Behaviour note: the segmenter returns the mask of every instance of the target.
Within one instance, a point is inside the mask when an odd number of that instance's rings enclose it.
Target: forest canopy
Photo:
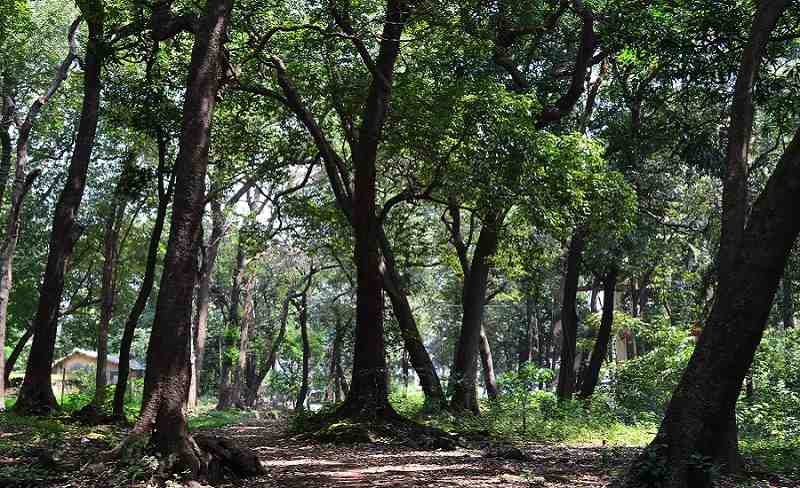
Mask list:
[[[800,6],[796,1],[473,0],[204,0],[2,0],[0,15],[0,483],[70,486],[217,484],[244,477],[249,486],[345,486],[349,483],[327,470],[302,478],[284,469],[308,448],[324,463],[351,466],[360,486],[439,484],[424,473],[446,469],[460,485],[661,487],[792,486],[800,481],[800,333],[795,325],[800,215]],[[475,472],[428,453],[398,469],[368,456],[451,451],[471,460]]]

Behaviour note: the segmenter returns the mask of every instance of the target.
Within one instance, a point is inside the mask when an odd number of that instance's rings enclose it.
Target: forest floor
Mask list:
[[[239,445],[255,450],[269,473],[259,478],[213,483],[218,488],[247,487],[321,488],[326,487],[360,488],[365,487],[485,487],[530,488],[603,487],[628,464],[638,452],[637,448],[590,445],[516,444],[525,459],[517,460],[501,456],[490,441],[475,441],[472,445],[452,450],[419,451],[405,446],[380,442],[350,445],[319,444],[288,433],[286,419],[249,418],[228,426],[199,423],[195,431],[234,439]],[[0,426],[0,487],[50,487],[67,488],[90,487],[153,487],[158,462],[146,458],[127,465],[98,462],[99,454],[113,445],[122,433],[117,427],[105,426],[90,428],[42,423],[32,427],[27,422],[10,422]],[[762,473],[748,478],[719,480],[719,487],[788,488],[800,487],[800,479]],[[176,488],[184,485],[167,480],[166,486]]]

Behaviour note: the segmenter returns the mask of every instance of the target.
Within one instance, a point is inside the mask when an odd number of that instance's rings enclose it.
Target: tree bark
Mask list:
[[[485,389],[489,398],[495,400],[498,396],[498,389],[495,374],[492,354],[489,342],[484,327],[481,325],[480,332],[480,336],[479,349],[483,372]]]
[[[563,298],[561,314],[562,334],[562,342],[557,393],[558,400],[566,400],[572,398],[576,385],[576,373],[575,369],[576,347],[578,320],[576,305],[577,292],[581,261],[584,245],[584,237],[580,229],[573,234],[567,255]]]
[[[124,416],[124,398],[127,387],[130,369],[130,353],[136,328],[151,294],[155,279],[158,252],[168,207],[171,197],[175,179],[174,171],[170,178],[167,187],[164,186],[167,152],[167,140],[159,133],[158,148],[158,162],[157,173],[158,205],[155,219],[149,241],[144,276],[136,299],[126,320],[120,345],[117,384],[116,382],[113,404],[113,416],[118,417]]]
[[[376,160],[382,132],[388,110],[395,64],[400,53],[402,35],[408,15],[408,3],[403,0],[388,0],[378,56],[376,60],[358,134],[358,140],[353,149],[354,185],[352,200],[352,220],[354,239],[354,259],[356,266],[356,327],[353,370],[349,394],[337,414],[344,417],[398,417],[388,400],[388,372],[386,363],[384,338],[382,278],[380,270],[381,260],[379,250],[379,224],[376,213]]]
[[[794,242],[800,232],[800,215],[795,210],[800,203],[800,131],[798,129],[753,207],[737,253],[734,268],[728,270],[724,282],[737,284],[719,293],[687,367],[673,395],[657,435],[646,451],[633,465],[627,475],[626,487],[663,486],[669,488],[708,487],[711,483],[709,472],[694,462],[699,457],[729,470],[737,469],[740,462],[736,450],[735,406],[745,376],[751,365],[757,347],[761,339],[777,288]],[[654,461],[665,469],[664,479],[653,479],[649,468]]]
[[[584,371],[584,377],[582,381],[579,396],[586,399],[592,395],[598,383],[601,366],[607,355],[609,343],[613,324],[615,302],[615,291],[618,273],[618,268],[613,264],[602,278],[604,295],[601,321],[597,336],[590,358],[589,366]]]
[[[46,414],[58,408],[51,386],[51,376],[59,307],[63,292],[65,269],[75,243],[83,230],[75,220],[83,194],[97,126],[101,86],[100,79],[103,60],[103,23],[101,15],[93,15],[88,24],[88,38],[84,66],[83,102],[76,141],[68,171],[67,180],[57,202],[50,239],[48,256],[37,309],[33,322],[34,334],[25,376],[14,410],[20,414]],[[72,23],[70,31],[70,53],[62,64],[47,96],[39,98],[39,108],[48,100],[68,74],[71,65],[77,56],[74,38],[80,19]]]
[[[205,179],[207,170],[211,127],[221,71],[226,33],[232,6],[232,0],[208,0],[195,35],[184,102],[178,154],[175,163],[176,183],[169,237],[147,356],[147,365],[141,414],[134,430],[135,435],[152,432],[151,442],[165,458],[173,455],[175,471],[187,470],[193,477],[198,475],[204,466],[197,446],[189,435],[184,409],[190,382],[189,343],[191,339],[192,302],[195,283],[199,233],[205,201]]]
[[[5,192],[10,172],[12,153],[13,149],[10,131],[14,116],[14,104],[6,86],[8,83],[4,76],[0,74],[0,204],[4,201]]]

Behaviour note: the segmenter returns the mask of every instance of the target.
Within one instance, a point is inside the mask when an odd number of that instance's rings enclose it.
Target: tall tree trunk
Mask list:
[[[483,326],[481,326],[480,331],[479,351],[484,379],[484,383],[487,394],[490,399],[496,399],[498,396],[498,389],[494,369],[493,359],[491,350],[487,335]]]
[[[725,289],[720,290],[686,369],[674,393],[656,437],[628,472],[626,482],[627,487],[657,486],[671,488],[706,487],[711,485],[710,472],[695,461],[699,458],[708,460],[720,467],[735,470],[740,462],[736,449],[735,404],[763,333],[776,292],[793,244],[800,231],[800,215],[795,211],[800,202],[800,130],[798,130],[779,161],[765,188],[754,204],[732,268],[725,270]],[[662,479],[653,479],[651,467],[654,462],[665,469]],[[770,3],[760,4],[760,10]]]
[[[388,372],[386,363],[384,338],[382,278],[380,270],[381,259],[379,251],[379,224],[376,212],[376,159],[389,104],[395,64],[400,52],[401,38],[408,14],[408,3],[403,0],[388,0],[379,49],[358,135],[358,140],[353,149],[354,185],[352,200],[352,220],[354,239],[354,259],[356,266],[356,328],[352,379],[348,396],[336,414],[346,417],[397,417],[388,400]]]
[[[14,118],[15,107],[7,86],[8,82],[5,75],[0,75],[0,204],[4,201],[5,192],[10,172],[12,153],[13,149],[10,129]]]
[[[601,321],[596,340],[591,353],[589,365],[584,371],[584,376],[582,382],[579,396],[583,398],[589,398],[593,393],[598,383],[601,366],[607,355],[613,322],[614,317],[615,297],[615,291],[618,273],[618,268],[613,264],[602,278],[603,284],[604,297]]]
[[[225,217],[220,202],[216,198],[210,202],[212,213],[212,228],[208,243],[203,245],[202,260],[198,281],[196,312],[194,323],[194,364],[188,402],[188,408],[196,407],[199,391],[199,383],[204,357],[209,312],[211,279],[216,265],[219,247],[225,232]]]
[[[584,237],[580,229],[573,234],[567,255],[563,297],[561,314],[562,334],[562,340],[557,395],[559,400],[571,399],[576,385],[576,373],[575,369],[576,347],[578,320],[576,305],[577,292],[581,261],[584,245]]]
[[[160,244],[168,206],[171,198],[175,177],[173,172],[166,189],[164,179],[166,170],[167,142],[163,134],[159,134],[158,146],[159,158],[157,173],[158,185],[158,202],[157,211],[149,242],[143,280],[136,298],[125,324],[120,345],[118,374],[113,403],[113,415],[121,418],[124,414],[124,397],[127,387],[130,369],[130,353],[136,327],[149,299],[154,284],[159,244]]]
[[[86,1],[82,9],[96,9],[88,23],[88,42],[83,66],[84,72],[83,103],[75,146],[68,170],[67,180],[57,202],[50,238],[48,257],[40,290],[39,302],[33,323],[34,335],[25,376],[14,410],[21,414],[46,414],[58,408],[51,386],[51,374],[57,327],[58,314],[63,292],[65,270],[74,245],[83,229],[75,220],[83,194],[97,126],[101,87],[100,80],[103,61],[103,24],[102,7]],[[70,67],[76,56],[74,37],[79,21],[75,21],[70,30],[70,53],[61,66],[47,97],[39,100],[45,102],[66,77]]]
[[[411,364],[418,376],[425,398],[427,406],[436,409],[444,405],[444,395],[438,374],[423,341],[405,291],[402,286],[402,279],[397,270],[393,251],[382,228],[379,228],[379,234],[384,267],[382,272],[383,286],[389,297],[393,307],[394,314],[398,322],[405,348],[408,353]]]
[[[149,242],[143,279],[135,301],[126,320],[120,345],[117,383],[115,387],[113,406],[113,416],[118,417],[124,416],[124,398],[127,387],[130,369],[130,353],[136,328],[151,294],[155,279],[158,252],[168,207],[171,198],[175,177],[173,173],[166,188],[164,180],[166,170],[167,148],[167,141],[159,130],[158,145],[158,156],[157,179],[158,203],[156,215]]]
[[[192,303],[195,282],[199,232],[205,203],[205,180],[207,169],[211,127],[221,71],[225,38],[233,0],[208,0],[196,30],[184,100],[179,149],[175,164],[176,182],[170,232],[147,355],[147,365],[141,413],[133,434],[152,433],[152,444],[165,457],[174,456],[176,471],[188,470],[190,474],[197,475],[202,466],[198,448],[189,435],[184,410],[190,381],[189,344],[191,337]]]
[[[462,257],[462,268],[465,272],[462,294],[462,323],[456,348],[451,375],[453,382],[450,406],[454,411],[469,411],[479,415],[475,381],[477,372],[478,349],[481,341],[480,336],[485,309],[488,280],[491,264],[497,245],[499,228],[502,220],[502,212],[490,212],[484,220],[473,255],[472,262],[465,267]]]
[[[305,403],[308,392],[309,386],[310,358],[310,347],[307,326],[307,292],[303,292],[299,299],[299,303],[294,303],[299,315],[298,322],[301,334],[302,354],[302,369],[301,384],[295,404],[295,410],[298,411],[304,408]]]
[[[105,220],[103,254],[104,260],[102,272],[101,301],[101,312],[98,324],[96,373],[95,384],[95,395],[91,405],[97,410],[101,409],[105,402],[107,379],[108,339],[116,294],[115,271],[118,256],[119,224],[123,217],[126,205],[123,195],[124,173],[123,171],[113,196],[113,203]]]
[[[22,207],[23,201],[31,186],[40,173],[38,170],[26,175],[25,167],[27,162],[28,140],[31,126],[29,125],[23,135],[20,136],[15,167],[15,174],[10,207],[7,217],[5,236],[0,247],[0,379],[0,410],[5,410],[6,363],[5,356],[6,328],[8,307],[13,278],[13,260],[19,235]]]
[[[540,326],[538,320],[535,291],[529,288],[526,292],[525,301],[525,327],[520,335],[518,350],[518,369],[524,367],[528,362],[535,361],[539,367],[542,367],[542,339],[540,335]]]
[[[789,329],[794,327],[794,298],[792,280],[785,271],[781,284],[781,290],[782,294],[780,304],[781,302],[781,316],[784,329]]]

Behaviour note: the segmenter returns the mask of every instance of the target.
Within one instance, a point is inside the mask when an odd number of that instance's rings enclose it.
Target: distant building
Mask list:
[[[97,361],[97,351],[84,350],[76,348],[70,353],[54,362],[53,367],[53,375],[66,376],[82,371],[87,372],[95,368]],[[106,365],[107,384],[116,384],[118,378],[119,358],[117,355],[107,355]],[[143,365],[131,357],[129,377],[134,378],[143,377],[145,369]]]

